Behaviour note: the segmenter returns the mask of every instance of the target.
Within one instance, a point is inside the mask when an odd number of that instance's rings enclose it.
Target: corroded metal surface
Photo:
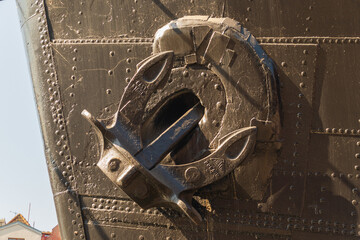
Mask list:
[[[48,167],[63,239],[354,239],[359,233],[360,126],[358,57],[360,52],[358,1],[265,1],[261,0],[219,1],[188,0],[80,1],[17,1],[29,57],[44,139]],[[200,215],[203,222],[196,225],[176,208],[157,205],[153,208],[144,209],[137,204],[99,168],[102,148],[97,130],[80,115],[84,108],[97,119],[105,119],[108,127],[118,113],[129,116],[125,125],[134,133],[137,150],[146,148],[196,104],[200,104],[204,111],[197,125],[168,148],[160,148],[165,152],[149,166],[150,171],[162,166],[179,167],[198,163],[221,145],[221,141],[234,131],[251,126],[257,129],[255,146],[246,158],[220,180],[196,187],[192,201],[186,199]],[[164,81],[154,87],[144,88],[136,83],[137,76],[153,79],[158,75],[141,73],[141,66],[147,66],[149,58],[169,52],[173,54],[173,61],[160,77]],[[186,184],[206,179],[206,175],[192,169],[175,178]],[[202,166],[212,174],[222,175],[222,161],[210,159]],[[231,148],[230,156],[236,156],[242,145]],[[108,169],[120,169],[116,162],[108,162]]]

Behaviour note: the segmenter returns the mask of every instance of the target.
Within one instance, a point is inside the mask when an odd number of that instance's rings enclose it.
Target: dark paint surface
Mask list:
[[[205,1],[200,0],[162,1],[139,0],[129,1],[23,1],[18,2],[31,68],[36,97],[41,120],[50,177],[63,239],[300,239],[354,239],[358,232],[360,161],[359,93],[360,87],[358,60],[360,50],[358,1],[313,1]],[[159,49],[152,46],[155,32],[173,19],[190,15],[211,15],[215,18],[226,17],[232,18],[250,31],[275,65],[278,83],[271,99],[279,99],[279,118],[270,119],[276,124],[255,123],[260,132],[252,155],[231,173],[222,179],[199,190],[195,195],[195,206],[203,217],[203,223],[197,226],[176,211],[166,208],[143,210],[105,176],[96,165],[100,154],[99,142],[94,131],[80,114],[84,108],[98,118],[105,119],[116,113],[125,88],[137,70],[136,65]],[[151,96],[143,118],[153,115],[158,102],[165,101],[173,89],[182,89],[173,82],[183,81],[209,111],[209,119],[216,119],[220,127],[201,127],[184,141],[177,151],[163,160],[173,164],[186,155],[189,163],[198,158],[197,153],[207,146],[217,147],[217,141],[211,142],[219,134],[224,137],[230,130],[220,125],[226,120],[226,126],[233,126],[233,130],[250,125],[251,113],[258,111],[258,120],[267,120],[265,94],[270,88],[264,82],[264,73],[259,71],[260,61],[256,50],[250,51],[243,45],[224,45],[228,40],[215,34],[213,40],[219,44],[215,48],[230,49],[219,63],[219,51],[208,51],[199,45],[197,50],[212,59],[213,68],[189,68],[189,81],[183,75],[184,62],[179,61],[174,65],[172,81]],[[230,73],[235,83],[231,86],[224,81],[221,61],[231,67],[241,69]],[[203,92],[200,84],[202,71],[206,73],[213,87]],[[220,107],[215,111],[218,100],[232,110],[231,118],[226,118]],[[173,41],[170,45],[161,45],[164,51],[166,47],[184,49],[186,44]],[[204,36],[205,42],[211,42],[206,29],[198,29],[195,35]],[[225,94],[216,93],[215,88],[226,89]],[[183,61],[195,61],[191,55]],[[236,55],[237,65],[230,61]],[[156,126],[149,121],[146,126]],[[144,135],[152,133],[140,130]],[[216,100],[214,106],[211,96]]]

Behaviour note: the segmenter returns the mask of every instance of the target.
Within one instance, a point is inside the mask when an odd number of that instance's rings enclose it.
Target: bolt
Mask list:
[[[118,159],[111,159],[109,162],[108,167],[111,172],[114,172],[118,170],[120,166],[120,160]]]

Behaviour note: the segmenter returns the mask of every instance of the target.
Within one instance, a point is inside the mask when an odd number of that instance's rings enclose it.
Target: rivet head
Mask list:
[[[355,156],[356,158],[360,158],[360,153],[356,153]]]
[[[190,167],[185,170],[185,179],[189,182],[195,182],[199,180],[201,176],[201,174],[197,167]]]
[[[355,206],[359,203],[355,200],[352,200],[352,204]]]
[[[118,170],[120,166],[120,162],[121,163],[119,159],[113,159],[109,161],[108,168],[111,172],[114,172]]]
[[[281,66],[284,67],[288,66],[287,65],[286,62],[281,62]]]
[[[221,88],[220,84],[215,84],[214,87],[214,89],[219,90],[221,90]]]

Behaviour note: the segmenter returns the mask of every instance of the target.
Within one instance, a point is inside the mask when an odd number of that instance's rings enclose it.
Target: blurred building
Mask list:
[[[43,236],[42,236],[41,240],[61,240],[59,228],[58,224],[57,226],[55,226],[52,230],[52,232],[43,232]]]
[[[0,219],[0,240],[60,240],[59,228],[58,225],[53,228],[52,232],[43,232],[31,226],[25,218],[20,214],[18,214],[6,224],[5,219]]]
[[[33,227],[31,227],[27,220],[20,214],[17,214],[15,217],[6,224],[0,227],[0,240],[41,240],[42,234],[42,232],[38,230]]]

